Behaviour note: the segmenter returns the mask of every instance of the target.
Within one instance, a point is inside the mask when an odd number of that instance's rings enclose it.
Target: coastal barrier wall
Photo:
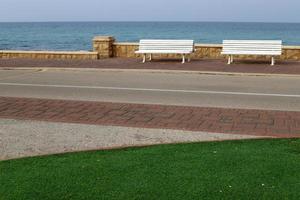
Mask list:
[[[196,51],[190,56],[194,59],[224,59],[227,57],[221,54],[222,49],[222,45],[216,44],[195,44],[195,49]],[[142,55],[137,55],[134,53],[138,48],[138,43],[114,43],[113,48],[114,57],[119,57],[130,58],[139,57]],[[300,61],[300,46],[284,46],[283,49],[283,54],[277,59],[281,60],[289,60]],[[270,59],[270,57],[268,56],[259,56],[244,55],[240,56],[236,56],[236,58],[241,59],[252,59],[261,60]],[[182,55],[167,54],[163,54],[161,55],[154,55],[155,58],[176,58],[180,59]]]
[[[134,58],[141,57],[141,55],[135,54],[135,51],[138,50],[138,43],[134,43],[116,42],[114,38],[110,36],[111,37],[98,37],[99,41],[98,42],[102,44],[105,43],[104,48],[99,48],[98,47],[100,57],[115,57]],[[222,48],[222,44],[195,44],[195,52],[190,56],[194,59],[225,59],[226,56],[221,55]],[[300,61],[300,46],[283,46],[283,54],[277,59],[284,60],[291,60]],[[247,59],[253,59],[260,60],[271,59],[267,56],[256,56],[244,55],[242,56],[236,56],[236,58]],[[181,55],[167,54],[156,54],[152,56],[155,58],[181,58]],[[96,40],[97,42],[97,37],[94,40],[94,47]],[[96,42],[96,47],[98,43]],[[97,48],[94,48],[95,51]]]
[[[114,57],[133,58],[142,57],[134,53],[138,48],[138,43],[116,42],[115,38],[111,36],[98,36],[94,38],[92,43],[93,47],[93,51],[12,51],[0,50],[0,58],[20,58],[53,59],[101,59]],[[221,55],[222,45],[220,44],[195,44],[195,53],[193,53],[191,57],[194,59],[225,59],[225,56]],[[283,46],[283,54],[277,59],[284,60],[289,60],[300,61],[300,46]],[[270,59],[266,56],[249,56],[238,56],[235,58],[248,59],[252,59],[261,60]],[[181,58],[181,55],[167,54],[160,55],[154,55],[154,58]]]
[[[85,59],[94,59],[94,60],[98,59],[98,52],[78,51],[4,51],[0,50],[0,59],[22,58],[39,59],[76,59],[80,60]]]

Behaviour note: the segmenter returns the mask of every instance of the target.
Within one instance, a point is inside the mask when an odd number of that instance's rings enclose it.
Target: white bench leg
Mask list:
[[[226,64],[230,65],[231,63],[231,54],[228,58],[228,63]]]
[[[271,66],[274,66],[275,64],[275,58],[273,56],[271,59]]]
[[[143,54],[143,61],[141,62],[145,63],[146,61],[146,54]]]
[[[185,54],[182,54],[182,64],[186,63],[185,62]]]
[[[152,54],[150,54],[149,59],[149,61],[152,61]]]

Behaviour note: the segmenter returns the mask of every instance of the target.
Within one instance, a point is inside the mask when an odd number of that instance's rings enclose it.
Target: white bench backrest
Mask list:
[[[282,41],[280,40],[224,40],[223,43],[223,47],[222,54],[248,54],[267,55],[281,55],[282,53]]]
[[[152,51],[159,50],[157,51],[162,50],[181,51],[188,51],[193,52],[194,48],[194,41],[192,40],[140,40],[139,46],[139,50],[141,51],[145,51],[154,50]]]

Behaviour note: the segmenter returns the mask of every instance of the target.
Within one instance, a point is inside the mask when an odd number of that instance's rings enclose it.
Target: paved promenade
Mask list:
[[[36,120],[56,122],[108,125],[149,128],[172,129],[194,131],[201,131],[221,133],[234,133],[239,134],[264,136],[285,137],[300,137],[300,112],[271,111],[236,109],[212,108],[193,107],[154,105],[115,103],[76,101],[41,99],[20,98],[0,97],[0,118]]]
[[[114,59],[92,60],[52,60],[43,59],[45,60],[33,59],[4,59],[0,60],[0,68],[29,67],[34,67],[39,68],[43,67],[56,68],[85,68],[108,69],[137,69],[176,70],[199,71],[229,72],[246,73],[258,73],[281,74],[300,74],[300,62],[294,61],[278,61],[275,66],[270,66],[270,60],[261,61],[249,60],[247,61],[243,60],[241,61],[237,60],[231,65],[227,65],[227,59],[211,60],[204,59],[202,60],[193,60],[189,63],[181,64],[180,60],[177,61],[173,59],[171,60],[153,60],[155,61],[144,63],[146,64],[141,63],[141,59],[129,58],[112,58]]]

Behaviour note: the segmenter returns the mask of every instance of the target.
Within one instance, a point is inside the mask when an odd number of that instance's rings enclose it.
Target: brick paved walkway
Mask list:
[[[300,137],[300,112],[274,111],[249,110],[239,109],[211,108],[172,106],[116,103],[92,102],[57,100],[21,98],[0,97],[0,118],[23,119],[37,120],[57,122],[67,122],[88,124],[111,125],[134,127],[157,128],[162,128],[183,130],[196,131],[203,131],[223,133],[230,133],[254,135],[282,137]]]
[[[213,60],[207,60],[203,59],[199,60],[192,60],[192,62],[182,65],[179,60],[156,60],[142,64],[141,59],[127,58],[111,58],[113,59],[91,60],[57,60],[49,59],[51,60],[43,59],[45,60],[37,59],[0,59],[0,69],[10,67],[14,68],[21,67],[42,67],[69,68],[94,68],[101,69],[105,68],[112,69],[151,69],[176,70],[199,71],[231,72],[246,73],[260,73],[281,74],[285,74],[300,75],[300,62],[292,61],[288,61],[284,62],[278,61],[275,67],[270,65],[269,61],[262,62],[253,60],[245,61],[243,60],[240,62],[236,60],[234,64],[230,65],[227,65],[227,59]]]

